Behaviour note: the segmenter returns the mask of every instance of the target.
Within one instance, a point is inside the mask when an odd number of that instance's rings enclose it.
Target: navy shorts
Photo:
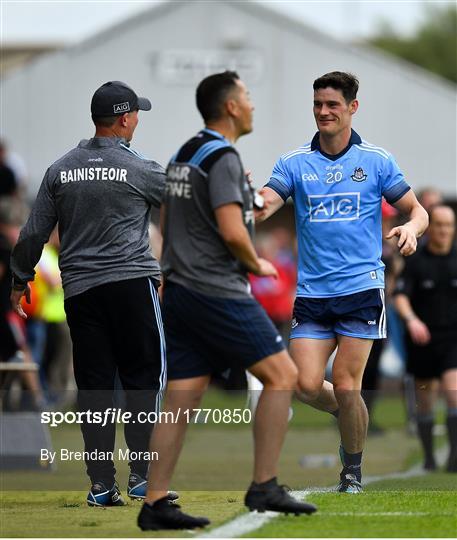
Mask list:
[[[241,367],[245,369],[262,359],[284,349],[283,340],[261,306],[252,298],[240,299],[220,298],[203,295],[177,284],[168,281],[164,287],[163,306],[163,316],[167,347],[168,379],[183,379],[223,372],[230,368]]]
[[[319,298],[297,297],[294,306],[290,339],[299,338],[326,339],[335,338],[337,334],[353,337],[369,339],[382,339],[386,337],[386,313],[383,289],[373,289],[349,295],[326,298]]]

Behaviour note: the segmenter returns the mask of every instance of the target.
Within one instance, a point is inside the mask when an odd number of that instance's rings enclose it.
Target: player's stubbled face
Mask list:
[[[316,122],[318,128],[321,133],[329,135],[336,135],[346,128],[351,126],[351,119],[353,112],[352,102],[348,104],[345,100],[341,91],[329,87],[324,89],[319,89],[314,92],[314,97],[313,112]]]
[[[240,135],[249,134],[253,129],[253,116],[254,106],[251,100],[249,92],[244,84],[241,80],[237,80],[236,83],[238,89],[234,97],[238,105],[238,115],[239,129]]]

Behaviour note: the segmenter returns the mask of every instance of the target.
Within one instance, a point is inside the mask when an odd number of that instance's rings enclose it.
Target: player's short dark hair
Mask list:
[[[119,115],[108,116],[104,117],[99,117],[92,115],[92,118],[93,122],[96,126],[105,127],[109,127],[113,126],[116,121],[119,117]]]
[[[316,79],[313,84],[313,90],[324,89],[329,87],[341,91],[346,102],[348,103],[355,99],[356,99],[359,86],[359,82],[356,76],[350,73],[335,71],[326,74]]]
[[[238,75],[235,71],[226,71],[224,72],[211,75],[202,80],[199,84],[196,91],[196,101],[197,107],[204,121],[207,122],[220,119],[222,112],[222,107],[227,97],[228,93],[236,87],[236,81],[240,79]]]

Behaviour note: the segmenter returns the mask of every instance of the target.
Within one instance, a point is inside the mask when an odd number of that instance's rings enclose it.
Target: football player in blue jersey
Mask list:
[[[360,106],[357,99],[358,79],[350,73],[331,72],[315,80],[313,111],[318,131],[310,142],[280,157],[274,167],[270,180],[261,191],[265,199],[265,208],[258,216],[258,221],[266,219],[281,207],[290,196],[294,200],[298,246],[298,279],[290,339],[290,352],[299,370],[298,398],[337,417],[341,438],[340,455],[343,467],[338,491],[352,493],[361,492],[361,464],[368,423],[368,412],[360,394],[363,371],[374,340],[386,337],[386,320],[384,300],[384,265],[381,260],[382,241],[381,230],[381,205],[383,197],[410,218],[405,224],[391,229],[387,238],[397,237],[400,253],[406,257],[415,252],[418,239],[429,224],[427,214],[418,202],[393,157],[385,150],[364,141],[351,127],[352,117]],[[332,377],[333,385],[324,380],[326,365],[336,348]]]

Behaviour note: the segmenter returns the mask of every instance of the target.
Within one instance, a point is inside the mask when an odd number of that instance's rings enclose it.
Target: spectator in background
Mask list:
[[[296,251],[297,249],[295,236],[290,230],[285,227],[276,227],[270,233],[277,247],[277,257],[281,262],[282,265],[287,267],[289,272],[291,272],[296,280],[296,266],[297,262],[296,257]]]
[[[9,196],[15,195],[18,190],[18,184],[16,176],[12,168],[8,165],[7,160],[7,151],[5,143],[0,139],[0,197]]]
[[[4,140],[0,140],[0,146],[2,143],[5,148],[5,162],[8,167],[13,171],[18,189],[19,195],[25,195],[27,190],[28,174],[27,168],[26,164],[24,160],[18,153],[11,150],[9,145]]]
[[[71,340],[64,307],[64,295],[58,262],[60,243],[57,228],[55,228],[43,250],[42,256],[36,269],[45,285],[42,297],[40,312],[41,319],[45,324],[46,334],[45,345],[41,366],[49,397],[51,401],[58,401],[64,399],[63,392],[67,389],[71,373]]]
[[[23,310],[27,316],[26,322],[26,328],[27,340],[34,362],[40,366],[40,381],[43,387],[44,392],[46,393],[46,380],[41,368],[43,361],[43,357],[46,344],[46,325],[41,315],[43,299],[48,286],[40,269],[40,262],[35,269],[36,272],[34,281],[29,283],[30,291],[30,303],[21,298],[21,305]]]
[[[420,191],[418,195],[418,199],[420,203],[427,212],[433,207],[443,202],[443,197],[441,192],[437,189],[433,187],[428,187]]]
[[[6,362],[15,355],[20,348],[16,338],[11,328],[8,317],[11,310],[11,307],[9,298],[12,275],[11,276],[10,262],[11,250],[17,240],[21,223],[21,214],[17,212],[12,199],[5,197],[0,200],[0,361]]]
[[[415,383],[414,376],[407,372],[406,371],[404,378],[404,392],[408,418],[408,432],[413,435],[416,435],[417,427],[417,417]],[[418,199],[427,212],[435,205],[443,203],[443,195],[436,187],[426,187],[419,192]],[[418,246],[421,247],[427,243],[427,230],[422,237],[418,241]],[[404,358],[406,358],[406,352],[404,352]],[[404,342],[404,337],[402,332],[402,338]]]
[[[12,249],[18,238],[21,226],[24,221],[26,212],[24,207],[17,199],[3,196],[0,200],[0,358],[0,362],[17,361],[34,362],[25,338],[25,328],[21,319],[12,310],[9,297],[12,277],[10,265],[10,258]],[[25,387],[30,393],[23,402],[28,408],[39,409],[43,403],[43,396],[36,371],[22,371],[20,374],[21,380]]]
[[[433,428],[434,424],[433,407],[437,397],[440,383],[447,403],[447,425],[450,449],[447,467],[448,472],[457,472],[457,250],[454,244],[455,226],[455,214],[449,206],[441,204],[429,209],[430,219],[427,241],[407,262],[404,270],[397,284],[395,301],[399,313],[405,322],[407,330],[408,370],[415,378],[417,409],[417,429],[424,453],[424,468],[428,470],[437,469],[433,451]]]
[[[433,187],[427,187],[420,191],[418,198],[419,201],[427,212],[432,208],[437,205],[443,203],[443,196],[441,192],[437,189]],[[427,239],[427,232],[419,239],[418,246],[426,245]]]
[[[408,432],[412,435],[416,435],[417,419],[415,383],[414,376],[406,371],[403,379],[405,400],[408,419]],[[443,196],[441,192],[434,187],[427,187],[420,191],[418,195],[418,200],[428,213],[432,207],[443,202]],[[418,246],[421,247],[427,243],[428,235],[427,237],[428,231],[426,231],[422,237],[418,241]],[[401,331],[403,344],[404,342],[404,334],[402,327]],[[403,358],[406,358],[406,351],[402,350],[403,354]],[[396,311],[393,313],[396,315]]]
[[[258,237],[257,244],[259,255],[272,263],[278,271],[278,277],[261,277],[250,274],[249,278],[254,296],[264,308],[284,339],[287,340],[295,295],[296,275],[296,264],[292,250],[289,231],[281,227],[273,230],[264,235]]]

